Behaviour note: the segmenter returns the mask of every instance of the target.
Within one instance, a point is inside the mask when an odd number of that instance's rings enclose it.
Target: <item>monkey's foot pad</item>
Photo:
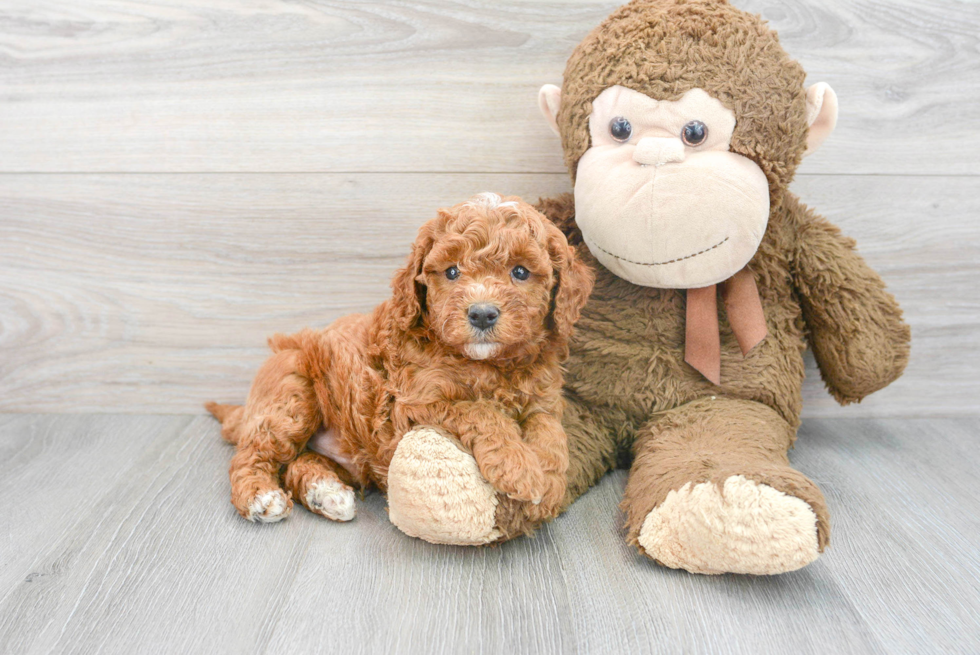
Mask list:
[[[646,554],[666,566],[704,574],[736,573],[762,575],[793,571],[810,563],[818,557],[817,518],[805,501],[739,475],[727,478],[722,488],[711,482],[694,485],[690,483],[668,494],[667,498],[645,518],[638,540]]]
[[[497,500],[496,490],[483,478],[473,457],[462,450],[456,442],[436,429],[421,426],[409,432],[402,438],[391,461],[388,476],[389,517],[392,523],[406,534],[434,543],[457,545],[481,545],[497,540],[502,535],[495,527]]]

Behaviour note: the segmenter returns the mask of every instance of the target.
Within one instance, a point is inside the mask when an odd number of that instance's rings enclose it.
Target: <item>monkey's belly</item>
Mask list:
[[[743,356],[722,312],[720,316],[722,356],[722,381],[720,387],[712,384],[684,361],[685,313],[686,309],[684,291],[639,287],[614,276],[604,269],[598,271],[596,287],[577,324],[569,360],[566,364],[565,388],[594,408],[613,407],[627,414],[638,427],[653,414],[709,395],[723,395],[761,402],[773,408],[794,425],[798,422],[803,371],[803,337],[797,325],[800,312],[787,287],[777,307],[766,310],[769,336],[747,355]]]

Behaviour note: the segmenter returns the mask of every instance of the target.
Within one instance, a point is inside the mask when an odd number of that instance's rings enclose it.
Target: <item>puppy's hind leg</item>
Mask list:
[[[347,471],[327,457],[319,453],[307,450],[287,466],[285,477],[285,488],[310,511],[335,521],[351,521],[356,515],[354,490],[351,485],[356,483]]]
[[[236,433],[238,449],[231,462],[230,471],[232,503],[241,515],[250,521],[273,522],[286,518],[292,507],[292,500],[280,486],[280,468],[295,459],[309,438],[321,423],[321,416],[311,381],[299,372],[304,352],[297,350],[283,350],[270,357],[260,369],[254,381]]]
[[[244,406],[227,405],[223,405],[213,402],[207,402],[204,407],[222,424],[222,438],[230,444],[237,445],[239,438],[238,432],[241,426],[244,410]]]

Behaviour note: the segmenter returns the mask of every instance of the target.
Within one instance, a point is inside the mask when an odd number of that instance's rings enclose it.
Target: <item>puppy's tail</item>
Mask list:
[[[213,402],[206,402],[205,407],[222,425],[222,436],[224,440],[232,444],[237,444],[239,439],[239,430],[241,426],[244,410],[244,406],[230,405],[224,405]]]

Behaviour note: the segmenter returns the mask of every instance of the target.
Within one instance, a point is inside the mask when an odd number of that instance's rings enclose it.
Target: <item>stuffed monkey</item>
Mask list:
[[[773,574],[797,569],[815,560],[829,543],[830,525],[825,499],[816,484],[789,464],[787,453],[799,428],[805,347],[811,347],[828,390],[842,404],[854,403],[898,378],[908,361],[910,333],[894,298],[838,229],[804,205],[787,190],[802,157],[814,151],[835,127],[838,100],[826,83],[804,87],[805,72],[783,49],[763,20],[717,0],[635,0],[613,13],[576,48],[567,65],[562,88],[544,86],[539,103],[553,130],[560,136],[575,194],[540,201],[540,209],[559,225],[598,274],[594,291],[577,326],[566,373],[564,421],[571,455],[566,506],[618,464],[630,466],[623,504],[628,542],[663,565],[699,573]],[[388,492],[394,523],[411,524],[413,535],[452,542],[455,533],[468,535],[461,543],[482,543],[532,531],[536,527],[513,502],[486,489],[487,501],[473,505],[455,502],[455,488],[437,485],[417,464],[437,457],[446,444],[421,448],[409,441],[397,452],[391,468],[409,470],[411,483]],[[440,484],[449,479],[463,491],[485,485],[469,462],[441,470]],[[425,497],[439,510],[420,516],[418,499]],[[485,526],[486,538],[472,539],[476,524]]]

